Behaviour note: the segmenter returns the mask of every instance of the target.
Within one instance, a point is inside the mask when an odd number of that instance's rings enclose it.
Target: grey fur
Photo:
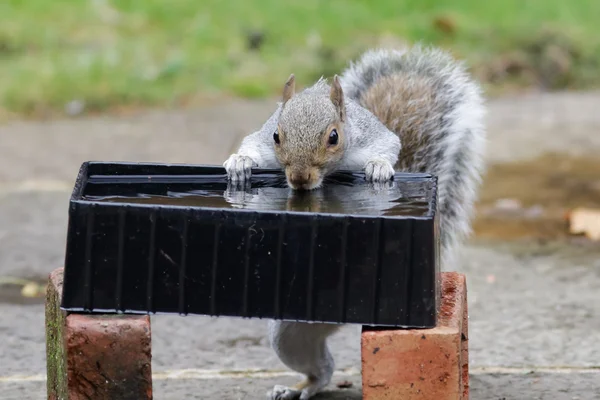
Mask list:
[[[357,62],[351,64],[340,77],[346,111],[344,152],[342,156],[322,167],[324,175],[337,169],[363,169],[369,181],[388,181],[396,168],[410,172],[428,172],[438,176],[440,226],[442,238],[442,269],[453,269],[457,249],[470,230],[470,220],[483,166],[485,132],[483,124],[484,106],[479,86],[469,77],[464,66],[442,50],[417,47],[403,50],[374,50],[366,52]],[[329,100],[330,86],[321,78],[315,85],[292,97],[282,108],[282,103],[260,130],[246,137],[237,153],[232,155],[224,164],[232,181],[246,180],[251,174],[250,166],[282,168],[274,150],[273,135],[279,122],[287,130],[289,151],[293,152],[292,163],[304,163],[318,147],[317,141],[322,130],[335,119],[333,104]],[[308,375],[317,374],[313,383],[301,391],[278,386],[267,395],[272,399],[285,399],[300,394],[302,399],[308,399],[330,381],[333,362],[325,341],[333,329],[324,329],[321,324],[305,324],[273,321],[269,325],[269,337],[280,359],[292,369]],[[402,110],[394,114],[386,113],[386,121],[378,120],[375,113]],[[424,95],[413,98],[409,95],[420,90]]]

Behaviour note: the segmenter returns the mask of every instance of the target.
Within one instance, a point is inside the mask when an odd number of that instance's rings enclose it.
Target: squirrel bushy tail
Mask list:
[[[351,64],[342,74],[341,81],[345,95],[357,102],[377,116],[388,128],[399,136],[402,146],[395,171],[432,173],[438,177],[438,197],[442,251],[442,268],[452,268],[457,247],[470,231],[470,220],[483,165],[482,156],[485,138],[483,121],[484,107],[479,86],[470,78],[463,64],[456,61],[447,53],[438,49],[416,46],[406,50],[372,50],[367,52],[356,62]]]

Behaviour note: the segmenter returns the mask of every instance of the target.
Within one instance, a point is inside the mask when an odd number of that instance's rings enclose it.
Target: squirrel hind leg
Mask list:
[[[308,400],[322,389],[328,385],[331,380],[334,370],[334,361],[326,342],[327,337],[337,330],[338,326],[327,324],[312,324],[295,322],[269,321],[269,335],[272,346],[281,361],[290,368],[305,375],[307,380],[292,387],[276,385],[267,397],[272,400],[284,400],[293,399]]]

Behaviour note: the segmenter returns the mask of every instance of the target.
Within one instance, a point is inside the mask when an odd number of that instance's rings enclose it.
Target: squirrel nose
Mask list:
[[[307,184],[310,182],[311,174],[308,172],[303,173],[297,172],[292,172],[289,177],[290,183],[295,186],[302,186]]]

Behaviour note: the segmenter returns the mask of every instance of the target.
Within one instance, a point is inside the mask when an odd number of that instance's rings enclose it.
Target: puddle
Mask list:
[[[474,238],[507,240],[525,238],[534,238],[551,240],[572,238],[568,230],[568,212],[577,207],[586,207],[600,209],[600,158],[578,157],[560,154],[547,154],[538,158],[522,162],[492,165],[489,166],[481,188],[476,217],[473,223]]]

